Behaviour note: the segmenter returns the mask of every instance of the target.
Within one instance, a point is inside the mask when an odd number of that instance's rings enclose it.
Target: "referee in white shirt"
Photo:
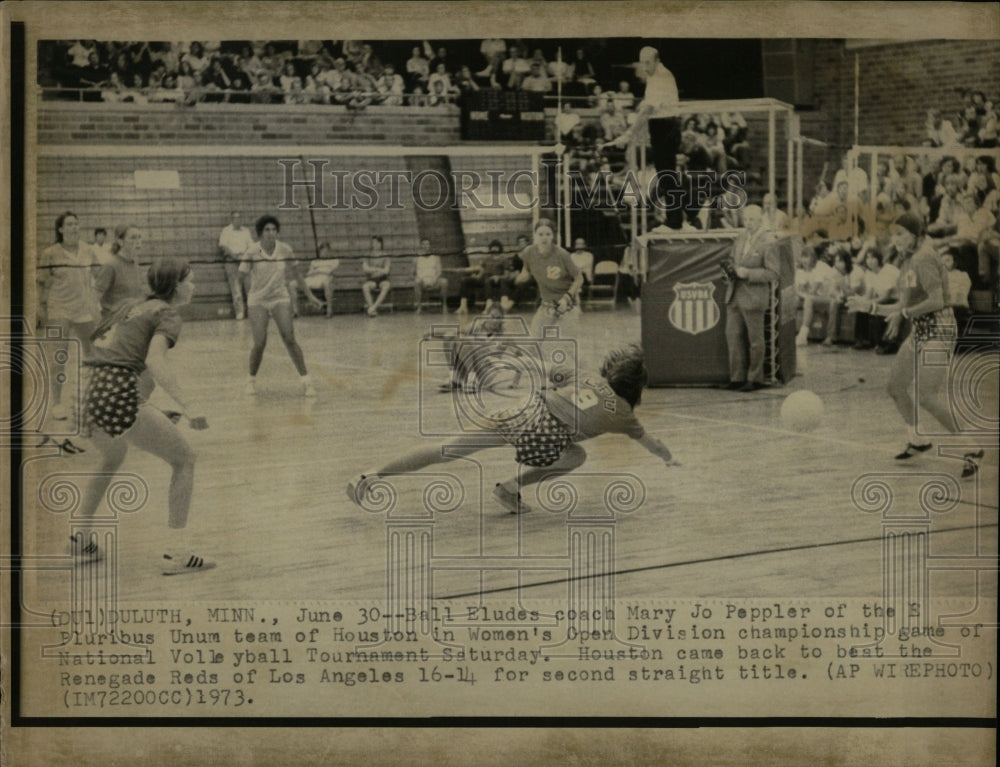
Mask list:
[[[684,219],[684,206],[680,196],[680,186],[676,159],[681,143],[681,122],[679,114],[679,94],[674,76],[661,64],[657,49],[646,45],[640,51],[636,74],[646,81],[644,97],[638,108],[635,121],[629,129],[611,143],[621,146],[627,144],[642,125],[648,124],[651,146],[652,160],[658,174],[658,199],[667,206],[666,224],[671,228],[680,229]]]

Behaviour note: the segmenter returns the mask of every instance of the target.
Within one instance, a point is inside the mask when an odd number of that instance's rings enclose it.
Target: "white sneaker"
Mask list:
[[[186,554],[176,555],[164,554],[163,559],[162,573],[165,575],[176,575],[193,573],[205,571],[215,567],[215,562],[208,560],[190,553]]]
[[[495,487],[493,493],[494,498],[506,509],[512,514],[521,514],[531,512],[531,508],[522,502],[520,493],[512,493],[506,490],[499,482]]]
[[[800,332],[796,337],[796,346],[803,347],[808,345],[808,335]]]
[[[367,308],[367,314],[372,317],[373,317],[377,316],[378,312],[378,311],[374,305]]]
[[[241,308],[237,310],[235,317],[236,320],[244,320],[246,316],[244,309]]]
[[[314,386],[311,382],[303,383],[303,397],[316,397],[317,393]]]
[[[250,396],[256,395],[256,390],[255,381],[251,379],[247,381],[244,387],[244,394]]]

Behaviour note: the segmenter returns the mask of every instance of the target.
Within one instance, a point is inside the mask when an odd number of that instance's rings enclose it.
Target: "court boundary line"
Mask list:
[[[435,600],[448,600],[515,591],[542,586],[557,585],[611,576],[627,575],[686,566],[698,565],[761,556],[863,543],[872,543],[882,541],[882,535],[862,538],[811,544],[806,544],[730,554],[683,561],[614,570],[600,573],[548,580],[508,587],[499,588],[434,597]],[[969,525],[930,531],[928,535],[986,529],[999,527],[997,522],[980,525]]]

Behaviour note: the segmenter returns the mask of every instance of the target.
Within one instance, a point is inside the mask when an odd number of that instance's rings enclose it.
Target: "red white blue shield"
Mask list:
[[[708,331],[717,325],[721,317],[721,311],[714,297],[715,285],[711,283],[676,283],[673,287],[675,298],[668,311],[668,317],[672,325],[681,331],[695,335]]]

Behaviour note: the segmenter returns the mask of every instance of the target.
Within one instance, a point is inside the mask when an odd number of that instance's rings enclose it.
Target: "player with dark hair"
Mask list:
[[[241,274],[249,275],[250,285],[247,291],[247,309],[253,337],[253,345],[249,360],[249,378],[245,386],[245,394],[256,394],[256,378],[266,345],[269,319],[273,317],[282,340],[299,374],[304,396],[311,397],[317,395],[305,365],[303,352],[294,335],[292,307],[287,282],[295,282],[313,305],[322,307],[322,303],[303,284],[300,276],[292,265],[293,252],[291,247],[277,238],[281,225],[275,216],[265,215],[256,220],[255,227],[259,240],[244,252],[239,269]]]
[[[926,237],[921,219],[913,213],[904,213],[896,221],[891,231],[892,243],[899,256],[898,300],[890,303],[877,303],[860,296],[851,296],[847,301],[849,311],[866,311],[870,314],[888,318],[885,338],[891,341],[899,335],[904,321],[909,321],[912,330],[900,347],[890,373],[888,392],[909,429],[907,448],[894,457],[898,460],[908,460],[932,447],[931,443],[921,438],[916,431],[918,406],[926,409],[950,434],[958,434],[960,430],[949,404],[941,394],[948,381],[949,365],[941,365],[942,358],[951,360],[957,335],[957,326],[947,295],[947,271],[931,240]],[[964,454],[963,479],[974,476],[978,471],[976,460],[984,455],[982,450]]]
[[[578,378],[570,371],[562,368],[551,371],[547,388],[534,396],[528,405],[517,410],[504,410],[484,419],[483,432],[458,436],[440,446],[419,449],[378,469],[366,472],[347,485],[347,494],[351,501],[363,506],[369,490],[381,477],[411,473],[428,466],[446,462],[492,447],[514,446],[516,462],[525,468],[517,475],[496,485],[493,495],[502,506],[512,513],[523,513],[530,510],[521,500],[520,488],[536,483],[546,478],[571,472],[586,461],[586,452],[579,443],[605,433],[622,433],[638,441],[646,450],[662,459],[667,466],[677,466],[670,451],[660,440],[645,431],[632,410],[639,404],[648,378],[642,350],[637,346],[631,345],[608,353],[598,374]]]
[[[194,430],[208,429],[207,419],[191,405],[167,359],[167,351],[175,345],[182,325],[177,308],[189,302],[195,289],[190,268],[185,261],[163,260],[148,268],[148,297],[126,302],[94,330],[92,356],[85,362],[92,370],[85,400],[84,415],[89,435],[103,458],[87,489],[81,507],[81,515],[89,523],[71,538],[71,552],[79,564],[99,560],[104,555],[94,530],[89,525],[113,477],[124,461],[130,444],[161,458],[172,467],[168,504],[168,526],[180,532],[186,525],[193,488],[195,454],[177,428],[161,411],[140,401],[139,375],[148,368],[156,382],[181,406]],[[199,572],[212,568],[215,564],[191,553],[187,545],[179,545],[164,555],[163,573],[168,575]],[[185,543],[183,535],[177,534],[178,543]]]

